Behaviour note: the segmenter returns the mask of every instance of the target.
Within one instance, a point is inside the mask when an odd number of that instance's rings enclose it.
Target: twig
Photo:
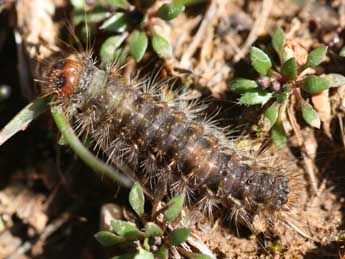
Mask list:
[[[301,152],[305,167],[305,169],[309,177],[313,192],[317,195],[319,195],[318,184],[315,174],[311,158],[309,156],[307,151],[306,150],[304,141],[301,132],[300,128],[295,117],[294,111],[292,109],[293,104],[290,104],[287,110],[288,117],[292,127],[297,139],[298,144],[301,149]],[[297,89],[296,94],[297,98],[301,98],[300,93]]]
[[[191,235],[192,236],[189,236],[187,240],[190,245],[198,249],[201,253],[206,255],[213,259],[217,258],[213,253],[206,245],[196,238]]]
[[[291,109],[289,118],[293,118],[294,123],[293,124],[293,128],[295,132],[298,137],[298,142],[301,149],[301,151],[303,159],[305,165],[305,169],[310,179],[310,184],[311,182],[312,189],[317,196],[319,195],[318,183],[317,178],[316,178],[314,169],[313,162],[307,150],[305,141],[304,140],[302,136],[300,128],[297,123],[296,120],[294,113]],[[299,102],[303,102],[303,97],[302,99],[301,93],[299,89],[297,91],[297,88],[295,92]]]
[[[305,168],[310,179],[310,182],[313,190],[316,195],[319,196],[320,193],[319,193],[317,180],[315,174],[313,166],[313,163],[309,156],[306,154],[304,145],[303,143],[302,152],[302,156],[305,164]]]
[[[37,240],[36,242],[32,243],[28,242],[24,242],[15,252],[6,258],[7,259],[16,259],[20,257],[20,255],[22,255],[28,252],[33,246],[39,242],[43,242],[50,236],[54,233],[64,224],[70,219],[69,215],[63,214],[52,222],[46,227],[44,231]]]
[[[338,114],[337,116],[339,124],[340,131],[341,133],[341,137],[344,150],[345,148],[345,134],[343,122],[341,115]]]
[[[264,27],[266,23],[270,13],[273,1],[274,0],[264,0],[262,4],[262,10],[255,22],[252,29],[249,34],[244,44],[240,50],[236,55],[234,58],[234,61],[237,62],[246,55],[248,51],[251,46],[255,41],[257,38],[260,29]]]
[[[284,217],[284,221],[282,221],[286,224],[302,236],[308,239],[312,240],[316,242],[317,242],[319,241],[303,231],[297,226],[290,221],[285,218]]]
[[[216,1],[211,1],[210,5],[202,22],[197,32],[193,37],[193,39],[187,50],[184,53],[182,57],[180,62],[180,66],[184,68],[189,68],[190,64],[190,60],[193,55],[202,42],[203,37],[205,37],[205,33],[209,24],[212,20],[214,17],[216,13]]]

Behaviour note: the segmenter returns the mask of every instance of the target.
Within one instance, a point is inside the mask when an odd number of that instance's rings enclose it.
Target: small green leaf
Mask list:
[[[166,20],[171,20],[178,16],[180,13],[184,11],[185,7],[182,5],[178,5],[174,3],[168,3],[170,4],[165,3],[158,9],[157,14],[161,19]]]
[[[141,252],[135,256],[134,259],[154,259],[154,255],[150,252],[145,250],[141,250],[143,251],[139,251]]]
[[[173,54],[172,53],[172,48],[169,42],[165,38],[161,36],[156,33],[153,33],[151,41],[153,49],[157,53],[159,57],[169,59],[167,58],[171,58]]]
[[[117,234],[122,237],[124,237],[127,239],[135,239],[143,236],[143,233],[140,231],[139,230],[134,223],[129,222],[120,220],[112,220],[111,224],[112,226],[113,231]]]
[[[118,8],[126,9],[129,5],[128,1],[126,0],[106,0],[106,1],[109,5],[113,7]]]
[[[145,31],[146,26],[150,18],[149,13],[146,12],[142,18],[141,19],[140,23],[137,25],[138,27],[139,28],[144,31]]]
[[[294,53],[293,49],[292,49],[288,47],[284,47],[281,52],[279,58],[280,56],[280,59],[281,63],[285,63],[287,60],[293,57],[294,57]]]
[[[123,35],[112,36],[106,39],[103,43],[100,49],[100,54],[101,60],[105,63],[109,63],[107,64],[114,62],[116,58],[116,51],[124,41],[126,39],[127,35],[128,34],[121,34]]]
[[[329,86],[332,87],[336,87],[345,86],[345,77],[343,75],[335,73],[331,73],[324,76],[324,78],[329,82]]]
[[[239,104],[249,105],[253,105],[260,104],[264,105],[272,96],[272,93],[259,89],[255,89],[253,90],[249,92],[249,91],[245,93],[241,96],[239,102],[241,103]]]
[[[169,257],[169,253],[167,248],[165,247],[167,246],[162,245],[157,252],[154,253],[155,257],[159,258],[160,259],[168,259]]]
[[[341,57],[345,57],[345,46],[343,47],[342,47],[339,53],[340,58]]]
[[[116,32],[120,33],[125,31],[129,28],[129,24],[128,17],[123,13],[119,12],[117,13],[116,13],[112,16],[103,22],[99,29],[112,32]]]
[[[318,114],[309,103],[305,102],[302,102],[301,107],[303,119],[311,126],[316,128],[320,128],[321,122]]]
[[[281,105],[277,102],[275,102],[265,111],[264,116],[265,129],[269,130],[275,124],[277,120],[280,106]]]
[[[281,69],[281,73],[284,77],[289,79],[291,80],[295,80],[297,76],[297,63],[295,58],[290,58],[283,64]]]
[[[25,107],[10,120],[0,132],[0,146],[18,132],[26,129],[32,121],[36,118],[41,114],[46,111],[49,106],[49,103],[51,99],[51,96],[42,96],[44,97],[39,97]]]
[[[277,28],[274,32],[272,36],[272,43],[273,47],[278,55],[280,56],[281,54],[281,52],[284,46],[284,32],[281,28]]]
[[[283,91],[279,92],[281,93],[276,93],[275,96],[276,97],[276,101],[281,104],[285,102],[288,98],[291,91],[291,86],[290,84],[286,84],[284,85],[283,86]]]
[[[275,254],[278,254],[282,253],[288,249],[286,248],[280,244],[278,243],[274,244],[273,244],[269,247],[271,251]]]
[[[115,50],[114,55],[114,60],[115,64],[122,65],[126,63],[127,62],[127,58],[129,54],[129,50],[128,46],[123,47],[125,48],[119,48]]]
[[[85,13],[85,10],[83,9],[81,10],[75,10],[75,12],[73,12],[73,24],[77,26],[78,25],[82,22],[86,20],[88,24],[92,24],[101,22],[102,21],[107,17],[108,13],[108,12],[101,9],[96,9],[89,13]]]
[[[87,0],[72,0],[70,1],[72,5],[75,9],[79,9],[80,10],[84,8],[85,6],[85,1]]]
[[[233,91],[237,93],[244,93],[248,91],[249,90],[254,89],[258,87],[258,85],[256,82],[256,81],[243,78],[238,78],[229,82],[229,88]]]
[[[144,213],[144,209],[145,199],[142,187],[141,186],[138,182],[136,182],[131,189],[129,196],[129,202],[134,211],[140,216],[142,216]]]
[[[317,48],[313,50],[308,54],[307,61],[305,67],[314,67],[318,65],[322,62],[325,57],[327,52],[327,48],[326,46],[322,46],[322,47]]]
[[[148,222],[145,227],[145,232],[148,237],[158,236],[162,236],[163,234],[163,230],[156,224],[152,222]]]
[[[272,128],[271,135],[272,141],[275,146],[280,149],[281,148],[285,147],[286,145],[287,140],[285,132],[283,125],[281,121],[278,121]]]
[[[143,242],[143,248],[148,251],[150,251],[150,246],[149,239],[150,238],[146,237]]]
[[[176,219],[179,215],[183,207],[184,201],[184,196],[185,195],[181,194],[176,196],[167,202],[167,208],[163,213],[165,221],[170,222]]]
[[[129,43],[129,47],[131,55],[132,55],[137,62],[139,62],[142,58],[143,57],[148,45],[148,39],[145,33],[146,32],[143,32],[135,31],[132,36]]]
[[[266,75],[271,67],[273,66],[269,57],[265,52],[258,48],[254,47],[252,47],[250,53],[251,63],[255,70],[261,75]]]
[[[302,81],[302,87],[305,92],[312,94],[316,94],[321,92],[329,88],[329,81],[326,79],[313,75],[306,78]]]
[[[127,240],[126,239],[122,237],[118,236],[111,232],[107,231],[101,231],[95,234],[95,236],[96,240],[103,246],[107,247],[115,245],[123,242]]]
[[[187,240],[189,235],[191,231],[189,229],[185,228],[181,228],[172,231],[168,233],[168,237],[172,245],[179,245]]]
[[[90,42],[91,38],[92,40],[94,36],[94,30],[90,27],[94,27],[89,22],[89,21],[85,22],[81,29],[78,35],[78,36],[82,43],[85,43]],[[91,25],[86,26],[85,23],[87,23]]]

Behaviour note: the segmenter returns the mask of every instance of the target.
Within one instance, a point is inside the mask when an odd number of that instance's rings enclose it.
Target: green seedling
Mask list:
[[[165,206],[161,209],[147,214],[145,212],[145,198],[143,190],[139,183],[135,183],[130,191],[129,198],[129,203],[138,218],[137,222],[141,222],[140,226],[128,221],[113,219],[111,225],[113,231],[100,231],[94,236],[100,244],[106,247],[117,245],[121,246],[134,247],[134,251],[112,258],[129,258],[133,259],[144,258],[154,258],[165,259],[169,258],[170,250],[173,246],[180,246],[179,248],[182,249],[181,244],[187,240],[191,232],[188,228],[182,227],[172,228],[180,222],[180,214],[182,210],[184,201],[184,195],[178,195],[169,200]],[[189,258],[209,258],[208,256],[200,254],[187,252]]]
[[[94,3],[90,4],[84,0],[70,0],[74,9],[73,16],[73,23],[76,27],[83,22],[87,22],[90,29],[101,31],[109,35],[102,44],[100,50],[100,57],[103,63],[108,64],[115,62],[121,63],[129,53],[137,62],[140,62],[151,45],[153,51],[162,59],[168,59],[173,57],[173,50],[168,37],[164,36],[161,32],[157,30],[157,26],[167,25],[185,10],[185,6],[196,4],[206,0],[178,0],[163,2],[154,0],[134,1],[131,3],[126,0],[114,0],[94,1]]]
[[[273,33],[270,46],[266,46],[265,51],[257,47],[252,47],[250,51],[250,61],[253,68],[258,74],[257,79],[237,78],[229,82],[229,88],[240,95],[239,103],[243,105],[259,105],[263,106],[262,120],[262,126],[260,131],[271,132],[271,138],[273,143],[279,148],[285,147],[287,140],[283,122],[292,96],[296,97],[299,108],[293,107],[296,112],[300,112],[304,121],[310,126],[320,128],[321,123],[319,115],[310,102],[311,97],[327,90],[331,87],[336,87],[345,85],[345,76],[338,74],[328,74],[316,75],[313,69],[321,64],[324,60],[327,54],[327,47],[323,46],[313,49],[308,55],[307,60],[304,65],[299,66],[291,50],[285,46],[284,31],[279,28]]]

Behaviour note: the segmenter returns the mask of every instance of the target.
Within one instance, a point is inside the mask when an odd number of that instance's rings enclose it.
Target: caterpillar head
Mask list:
[[[71,96],[74,92],[78,84],[81,70],[81,65],[76,61],[72,59],[63,59],[54,64],[51,68],[48,74],[48,80],[51,86],[56,93],[61,96],[67,97]]]

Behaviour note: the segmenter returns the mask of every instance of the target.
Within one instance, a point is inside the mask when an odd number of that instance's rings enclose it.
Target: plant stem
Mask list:
[[[130,188],[133,184],[131,179],[123,175],[117,170],[107,165],[96,157],[84,146],[76,135],[74,131],[67,120],[63,112],[61,107],[57,106],[51,106],[51,113],[56,125],[66,141],[77,155],[82,160],[91,168],[97,173],[103,176],[104,175],[109,178],[118,183],[123,187]]]

